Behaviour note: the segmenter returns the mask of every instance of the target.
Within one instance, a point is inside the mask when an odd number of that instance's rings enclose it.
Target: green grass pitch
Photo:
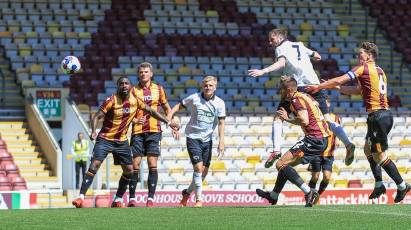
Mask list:
[[[76,209],[8,210],[0,212],[0,229],[79,229],[189,229],[193,230],[202,229],[251,229],[255,230],[268,229],[386,229],[411,229],[411,205],[370,205],[358,206],[316,206],[312,208],[305,208],[301,206],[277,206],[255,207],[214,207],[192,208],[134,208],[112,209],[108,208]]]

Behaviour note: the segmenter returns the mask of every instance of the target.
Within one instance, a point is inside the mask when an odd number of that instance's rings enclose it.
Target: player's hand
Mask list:
[[[283,107],[279,107],[281,108],[276,112],[277,116],[279,116],[281,120],[285,121],[289,119],[288,114],[288,113]]]
[[[218,152],[217,159],[220,160],[221,160],[224,155],[225,147],[223,142],[220,142],[217,148],[217,154]]]
[[[255,69],[250,69],[252,70],[248,70],[248,75],[252,76],[253,77],[258,77],[264,75],[264,71],[263,70]]]
[[[180,125],[175,121],[173,119],[170,123],[170,125],[169,125],[172,130],[177,131],[180,129]]]
[[[305,88],[304,88],[307,92],[312,93],[316,93],[320,91],[320,89],[318,85],[308,85],[310,86],[305,86]]]
[[[90,136],[90,138],[92,141],[96,139],[98,134],[97,133],[96,131],[93,131]]]
[[[147,119],[147,118],[148,117],[144,116],[140,118],[134,118],[137,120],[136,123],[137,124],[142,125],[146,123]]]
[[[173,130],[172,131],[172,135],[175,140],[179,140],[180,139],[180,135],[179,131]]]

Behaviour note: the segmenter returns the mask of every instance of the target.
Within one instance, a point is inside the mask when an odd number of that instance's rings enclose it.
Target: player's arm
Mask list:
[[[165,116],[151,108],[151,107],[145,104],[144,105],[142,109],[147,112],[153,117],[165,123],[169,126],[174,130],[178,130],[179,128],[177,124],[172,121],[168,120]]]
[[[168,115],[167,113],[167,117],[170,121],[173,118],[174,114],[178,112],[182,107],[184,107],[180,101],[179,103],[177,103],[170,111]]]
[[[344,84],[352,79],[348,74],[344,74],[344,75],[337,77],[327,81],[322,82],[320,85],[310,85],[305,87],[305,90],[311,93],[316,93],[321,90],[324,89],[335,89]]]
[[[363,93],[361,91],[361,90],[360,86],[358,84],[354,86],[340,86],[339,90],[342,94],[351,95],[355,95]]]
[[[253,77],[258,77],[270,72],[276,71],[280,69],[285,67],[286,61],[285,57],[284,56],[280,56],[277,61],[271,65],[265,68],[260,70],[258,69],[254,69],[248,70],[248,75],[252,76]]]
[[[91,140],[95,140],[97,136],[97,132],[96,131],[98,123],[100,120],[104,119],[105,115],[105,114],[100,108],[93,117],[91,121],[91,126],[92,130],[90,138]]]
[[[224,156],[225,144],[224,140],[225,126],[225,117],[219,117],[218,120],[218,133],[219,137],[218,152],[218,159],[220,159]]]
[[[277,112],[277,114],[282,120],[290,123],[296,125],[301,125],[305,126],[308,125],[309,122],[308,113],[306,109],[301,109],[297,111],[297,115],[295,119],[290,119],[287,112],[284,108],[281,107]]]

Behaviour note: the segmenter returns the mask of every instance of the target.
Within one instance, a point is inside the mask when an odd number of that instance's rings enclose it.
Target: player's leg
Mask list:
[[[140,165],[142,158],[142,156],[138,155],[133,155],[133,170],[132,179],[130,180],[129,187],[129,198],[128,207],[136,207],[137,205],[136,197],[135,196],[136,192],[137,184],[139,180]]]
[[[79,187],[80,179],[80,169],[81,165],[80,162],[76,161],[75,164],[75,174],[76,182],[75,180],[76,184],[76,189],[80,188]],[[84,179],[84,176],[83,177]]]
[[[133,160],[130,145],[129,147],[128,141],[117,141],[115,147],[112,153],[113,153],[114,165],[121,165],[123,172],[120,178],[117,191],[112,203],[111,207],[123,207],[123,196],[126,191],[128,186],[133,179],[134,178]]]
[[[152,153],[148,153],[147,160],[148,160],[148,164],[149,172],[147,184],[148,184],[148,197],[146,206],[148,207],[152,207],[153,205],[154,197],[156,189],[158,178],[157,163],[158,159],[158,155],[153,155]]]
[[[87,161],[80,160],[82,161],[80,161],[81,163],[81,168],[82,178],[84,178],[86,174],[87,168]]]
[[[153,205],[154,197],[157,185],[158,177],[157,163],[159,155],[160,155],[160,150],[161,132],[157,132],[159,133],[147,133],[146,136],[145,143],[147,155],[147,159],[149,171],[147,183],[148,185],[148,198],[146,206],[148,207],[152,207]]]
[[[370,116],[370,122],[374,130],[373,135],[368,136],[368,142],[371,143],[371,150],[374,160],[384,169],[391,179],[393,179],[397,186],[397,193],[394,202],[398,203],[403,200],[406,194],[411,188],[411,186],[403,180],[395,164],[385,153],[385,151],[388,147],[388,142],[387,137],[392,127],[393,123],[393,117],[390,111],[378,111],[371,115]]]
[[[386,193],[386,189],[383,183],[382,178],[382,171],[380,165],[377,164],[374,160],[372,155],[370,146],[367,141],[366,141],[364,145],[364,152],[370,165],[371,170],[373,174],[375,180],[375,184],[374,189],[370,195],[369,194],[369,199],[374,199],[380,197],[381,195]]]
[[[311,171],[311,178],[308,185],[309,185],[310,188],[315,189],[318,181],[321,169],[321,157],[318,157],[309,163],[308,171]]]
[[[287,179],[284,173],[284,171],[279,171],[276,180],[275,185],[272,191],[271,192],[262,190],[263,189],[256,189],[256,191],[257,195],[263,198],[268,200],[268,202],[272,205],[276,205],[278,200],[279,195],[284,187],[287,181]]]
[[[180,201],[180,205],[183,206],[187,206],[187,203],[191,193],[195,191],[196,195],[196,199],[200,199],[201,201],[202,185],[202,175],[204,168],[202,156],[202,141],[200,140],[189,138],[187,136],[186,140],[187,148],[190,158],[191,164],[192,162],[194,172],[193,173],[193,177],[191,183],[188,188],[183,190],[182,193],[182,200]]]
[[[332,156],[328,156],[330,157],[322,157],[322,162],[321,166],[322,166],[323,177],[321,182],[320,183],[319,189],[318,191],[320,195],[325,191],[331,179],[332,173],[332,168],[334,160],[334,157]]]
[[[281,153],[281,149],[283,138],[283,122],[281,118],[275,114],[274,119],[272,126],[272,135],[273,149],[265,163],[265,168],[270,168],[279,157],[280,159]],[[280,110],[281,108],[285,109],[288,113],[291,113],[290,108],[290,102],[282,99],[276,111]]]
[[[107,156],[108,153],[112,151],[113,147],[113,142],[101,138],[97,138],[96,143],[93,150],[93,155],[91,163],[85,176],[82,181],[79,198],[75,199],[72,203],[76,208],[81,208],[84,200],[85,195],[87,191],[91,185],[93,181],[94,177],[101,165],[101,164]]]
[[[135,197],[135,193],[139,179],[140,169],[140,165],[142,158],[144,155],[144,150],[143,141],[144,139],[143,134],[136,134],[131,136],[130,146],[133,156],[133,176],[131,182],[130,180],[129,189],[129,200],[128,207],[135,207],[137,206],[137,202]]]

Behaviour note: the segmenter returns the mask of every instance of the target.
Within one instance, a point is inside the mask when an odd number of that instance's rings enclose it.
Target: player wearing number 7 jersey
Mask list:
[[[368,42],[363,42],[359,50],[358,58],[359,60],[359,65],[355,66],[352,70],[345,74],[316,86],[307,86],[306,90],[314,93],[324,89],[340,89],[341,92],[347,94],[362,94],[363,100],[368,114],[367,125],[368,127],[364,149],[376,181],[375,188],[369,198],[376,198],[385,193],[385,188],[382,182],[381,166],[394,181],[397,185],[397,193],[394,201],[397,203],[404,199],[405,195],[411,188],[409,184],[404,182],[394,162],[389,159],[385,152],[388,147],[387,137],[393,125],[393,116],[388,107],[387,92],[387,79],[385,73],[380,67],[376,65],[375,60],[378,55],[378,48],[374,43]],[[360,87],[345,87],[341,85],[349,81],[356,79]]]
[[[287,32],[280,29],[275,29],[269,32],[269,42],[275,48],[276,62],[269,66],[261,70],[255,69],[249,70],[249,76],[258,77],[266,73],[282,69],[282,75],[292,76],[297,81],[298,91],[301,92],[305,92],[305,86],[312,85],[320,85],[319,79],[313,68],[310,60],[321,60],[321,57],[319,53],[308,48],[301,42],[292,42],[287,40]],[[319,108],[326,119],[332,132],[343,142],[347,149],[346,162],[347,166],[351,164],[354,158],[354,154],[355,146],[351,143],[342,127],[337,123],[333,121],[329,115],[329,110],[326,101],[326,94],[324,90],[321,90],[317,92],[310,94],[319,104]],[[274,146],[274,150],[269,157],[265,165],[267,167],[271,167],[276,159],[280,156],[280,152],[282,139],[282,122],[279,116],[274,116],[272,137]],[[290,114],[290,102],[286,100],[282,97],[281,102],[277,109],[278,110],[282,107]]]

